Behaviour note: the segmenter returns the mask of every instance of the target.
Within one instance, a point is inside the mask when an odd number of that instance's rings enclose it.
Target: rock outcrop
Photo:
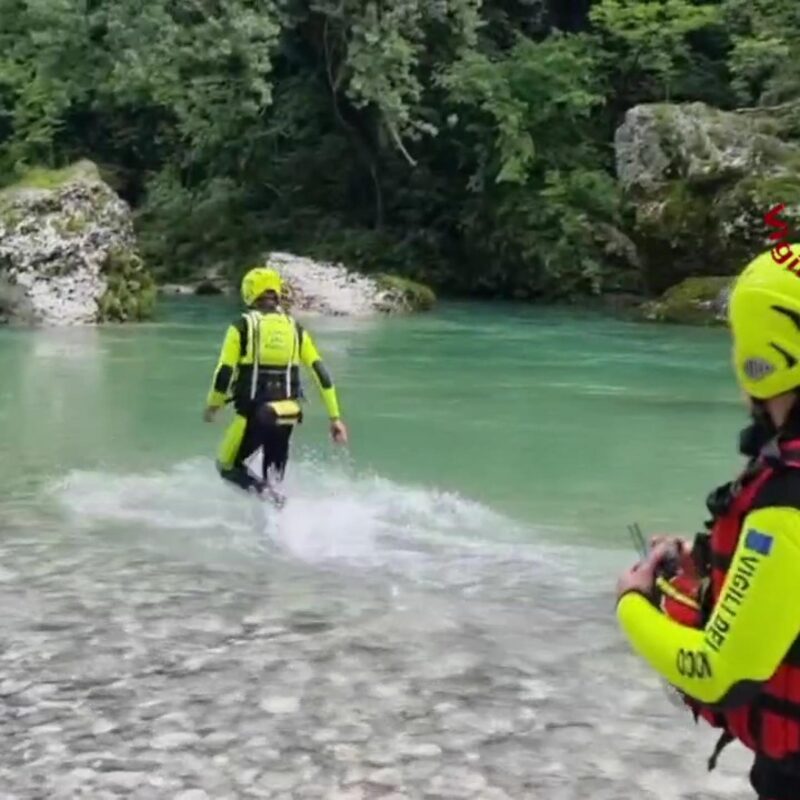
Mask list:
[[[697,325],[726,325],[727,306],[733,279],[728,276],[690,277],[667,290],[659,299],[645,304],[639,309],[643,318],[649,321]]]
[[[334,316],[366,316],[378,313],[390,314],[429,310],[436,304],[436,296],[433,290],[422,284],[396,275],[386,274],[367,276],[350,270],[343,265],[320,261],[288,253],[274,252],[265,255],[261,263],[273,265],[284,276],[286,305],[302,312]],[[238,293],[238,286],[231,283],[220,269],[211,269],[191,282],[162,284],[159,289],[164,295],[206,295]]]
[[[720,111],[698,102],[682,105],[658,104],[636,106],[629,111],[615,135],[617,174],[636,215],[632,235],[640,255],[645,286],[658,293],[690,276],[736,274],[757,253],[772,246],[763,216],[777,204],[786,204],[783,217],[795,232],[800,220],[800,144],[790,141],[800,130],[800,102],[772,108],[744,109],[731,112]]]
[[[17,184],[0,191],[0,320],[56,325],[144,319],[151,314],[155,300],[155,286],[137,253],[130,209],[102,179],[94,163],[82,161],[60,172],[34,171]]]
[[[410,280],[391,275],[367,276],[352,272],[343,266],[314,260],[285,253],[273,252],[265,256],[265,261],[280,271],[286,283],[288,304],[295,310],[339,316],[366,316],[378,313],[398,313],[430,309],[436,302],[435,294],[430,288]]]

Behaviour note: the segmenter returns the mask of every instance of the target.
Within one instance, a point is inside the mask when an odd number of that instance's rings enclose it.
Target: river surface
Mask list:
[[[617,573],[635,558],[625,525],[691,534],[704,522],[704,496],[737,469],[736,434],[744,422],[724,331],[647,326],[611,320],[592,313],[506,306],[446,305],[433,314],[406,319],[305,319],[336,379],[352,442],[345,452],[328,444],[323,410],[309,379],[307,419],[296,435],[286,486],[290,502],[279,515],[221,483],[214,470],[213,455],[225,421],[204,425],[200,415],[226,324],[236,312],[224,299],[164,302],[157,322],[138,326],[0,332],[0,798],[68,798],[341,800],[465,798],[475,800],[688,800],[747,797],[748,754],[733,744],[710,775],[704,765],[717,736],[671,703],[658,682],[629,651],[615,627],[613,590]]]

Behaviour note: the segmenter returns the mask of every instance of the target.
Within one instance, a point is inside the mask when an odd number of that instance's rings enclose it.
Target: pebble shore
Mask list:
[[[651,675],[628,653],[615,628],[610,596],[589,591],[575,597],[561,597],[536,580],[504,582],[502,564],[490,565],[475,585],[422,584],[373,571],[302,564],[281,553],[233,561],[194,560],[93,532],[33,537],[10,529],[0,541],[0,739],[0,799],[43,800],[130,798],[134,800],[448,800],[685,800],[750,798],[745,778],[750,759],[737,745],[727,749],[716,772],[708,776],[704,763],[716,737],[671,705]]]

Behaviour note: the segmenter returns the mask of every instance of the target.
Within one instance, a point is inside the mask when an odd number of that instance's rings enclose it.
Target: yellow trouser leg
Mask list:
[[[238,454],[244,435],[247,422],[246,418],[242,415],[236,414],[226,430],[221,441],[218,449],[217,460],[218,467],[223,470],[232,468]]]

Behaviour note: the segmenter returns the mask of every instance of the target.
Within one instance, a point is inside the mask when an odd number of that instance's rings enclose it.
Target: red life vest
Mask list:
[[[798,639],[772,677],[760,687],[759,694],[748,704],[717,713],[688,698],[687,703],[694,711],[716,727],[723,727],[729,736],[723,738],[735,737],[749,748],[772,759],[781,759],[800,755],[800,640]],[[800,469],[800,438],[783,442],[773,455],[761,455],[732,494],[732,499],[724,513],[714,519],[710,535],[710,563],[708,567],[711,579],[711,602],[703,605],[707,609],[711,609],[718,599],[740,537],[744,520],[752,508],[761,489],[779,469]],[[698,627],[704,627],[708,620],[698,614]],[[665,612],[676,618],[667,606]]]

